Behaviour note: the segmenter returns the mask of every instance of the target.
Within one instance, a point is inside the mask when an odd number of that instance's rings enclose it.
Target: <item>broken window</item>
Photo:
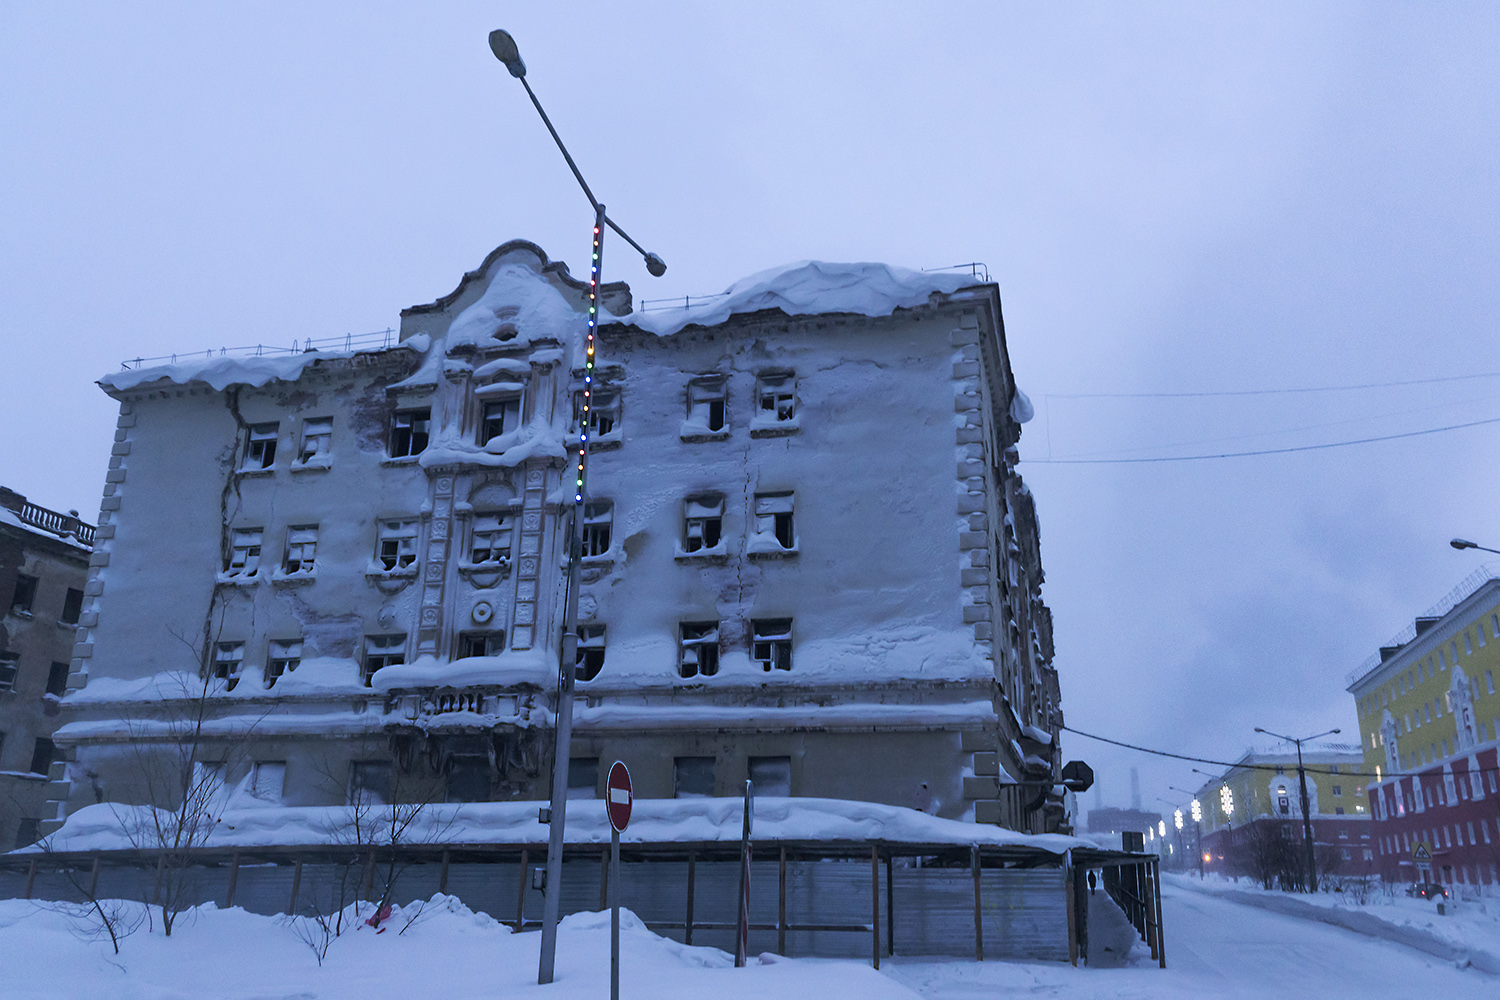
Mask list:
[[[332,417],[306,419],[303,423],[301,441],[297,461],[301,464],[326,464],[331,458]]]
[[[575,393],[572,430],[577,432],[581,421],[586,393],[589,401],[589,412],[587,424],[588,433],[592,436],[605,436],[617,431],[620,414],[620,394],[618,390],[596,388]]]
[[[601,672],[605,659],[605,626],[601,624],[579,624],[577,628],[577,638],[575,679],[580,682],[592,681]]]
[[[286,763],[282,761],[258,761],[253,765],[249,792],[252,796],[267,802],[278,803],[282,801],[284,790]]]
[[[684,508],[683,551],[689,553],[715,548],[720,543],[725,502],[721,494],[687,498]]]
[[[759,377],[757,381],[757,418],[763,421],[769,420],[778,422],[791,421],[795,416],[796,409],[795,396],[795,377],[790,374],[767,374]]]
[[[499,399],[483,402],[478,441],[482,446],[491,440],[516,429],[520,425],[521,402],[520,394]]]
[[[17,574],[11,605],[11,611],[18,614],[31,615],[39,581],[37,577],[24,574]]]
[[[699,676],[712,676],[717,673],[719,650],[719,622],[685,622],[680,624],[679,675],[684,678]]]
[[[413,520],[391,520],[379,522],[378,529],[377,559],[384,570],[402,569],[412,566],[416,562],[417,550],[418,521]]]
[[[274,464],[279,427],[277,423],[255,424],[250,427],[242,470],[252,470],[270,468]]]
[[[755,796],[772,796],[789,797],[791,793],[791,758],[787,756],[751,756],[748,760],[748,774]]]
[[[263,529],[259,528],[234,529],[231,539],[231,550],[225,572],[231,576],[252,577],[258,572],[263,536]]]
[[[284,569],[286,574],[309,573],[314,570],[318,531],[318,525],[291,526],[288,530]]]
[[[694,756],[674,758],[674,798],[686,798],[711,797],[715,794],[715,758],[707,756]]]
[[[216,643],[213,667],[213,678],[226,681],[226,690],[233,690],[238,682],[244,655],[244,642],[240,641]]]
[[[781,549],[790,551],[797,548],[793,522],[794,493],[789,492],[775,493],[757,493],[754,498],[755,530],[756,537],[764,542],[773,542]]]
[[[760,619],[752,621],[752,660],[759,664],[764,671],[791,669],[791,641],[792,619]]]
[[[84,595],[82,590],[68,587],[62,613],[59,619],[63,624],[74,625],[78,624],[82,607]]]
[[[66,692],[67,682],[69,671],[69,664],[65,662],[53,662],[50,667],[46,690],[46,694],[62,697]]]
[[[298,639],[289,640],[270,640],[269,651],[265,674],[266,686],[271,687],[284,674],[297,668],[302,656],[302,640]]]
[[[594,557],[606,555],[610,547],[613,510],[612,501],[597,501],[585,503],[581,557]]]
[[[363,805],[385,805],[392,799],[392,763],[384,761],[351,761],[348,791],[348,804],[356,806]]]
[[[390,457],[395,458],[415,456],[424,451],[429,442],[431,421],[429,408],[396,411],[391,418],[389,449]]]
[[[392,635],[366,635],[365,640],[365,648],[363,664],[363,681],[365,686],[371,686],[371,679],[377,671],[387,666],[405,663],[404,655],[406,634],[394,634]]]
[[[688,386],[688,413],[683,433],[702,432],[717,432],[723,430],[726,424],[726,380],[721,376],[694,379]]]
[[[498,656],[505,651],[505,633],[501,631],[460,633],[458,645],[457,658]]]
[[[11,652],[0,652],[0,692],[14,691],[18,672],[18,666],[19,654]]]
[[[569,758],[567,799],[593,799],[597,797],[599,766],[599,757],[582,758]]]
[[[472,564],[509,563],[511,551],[512,523],[509,515],[497,512],[476,512],[473,519],[470,558]]]
[[[34,743],[33,756],[30,767],[30,773],[45,775],[49,773],[50,766],[56,758],[56,753],[53,741],[47,738],[37,738]]]

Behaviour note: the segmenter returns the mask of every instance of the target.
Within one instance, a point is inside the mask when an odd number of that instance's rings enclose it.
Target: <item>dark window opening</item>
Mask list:
[[[748,763],[748,774],[753,786],[754,794],[758,796],[768,796],[789,797],[791,793],[791,759],[787,756],[751,756]]]
[[[683,550],[691,553],[713,548],[718,545],[722,536],[722,522],[725,503],[723,495],[708,495],[686,499],[684,509]]]
[[[238,683],[244,655],[244,642],[240,641],[216,643],[213,671],[214,678],[226,681],[226,691],[232,691]]]
[[[302,656],[302,640],[274,640],[270,642],[265,678],[267,687],[273,686],[279,678],[288,672],[296,669]]]
[[[714,432],[722,431],[725,426],[725,380],[720,377],[692,381],[688,387],[688,423],[691,430]]]
[[[680,642],[679,675],[684,678],[699,676],[712,676],[717,673],[719,658],[719,622],[685,622],[680,624]]]
[[[490,800],[490,767],[488,759],[484,757],[453,757],[449,765],[446,797],[448,802],[484,802]]]
[[[19,653],[0,652],[0,692],[13,691],[17,680]]]
[[[581,623],[577,628],[576,668],[575,679],[580,682],[588,682],[598,676],[602,669],[605,659],[605,626],[601,624],[586,625]]]
[[[69,664],[65,662],[53,662],[50,667],[46,689],[46,694],[62,697],[66,692]]]
[[[715,758],[706,756],[694,756],[674,758],[674,797],[681,798],[712,797],[715,792]]]
[[[21,818],[18,825],[15,848],[20,849],[30,846],[40,839],[40,818]]]
[[[567,799],[592,799],[597,797],[599,766],[599,757],[582,758],[569,759]]]
[[[428,444],[430,435],[430,408],[397,411],[391,418],[389,452],[391,458],[416,456],[424,451]]]
[[[279,428],[277,423],[251,425],[249,432],[243,468],[249,470],[270,468],[274,464]]]
[[[610,500],[585,503],[581,556],[586,557],[597,557],[606,555],[611,545],[613,504]]]
[[[759,664],[764,671],[791,669],[791,619],[762,619],[753,621],[752,659]]]
[[[24,574],[17,574],[11,605],[12,612],[25,615],[31,615],[39,581],[37,577]]]
[[[68,588],[66,594],[62,613],[59,619],[62,623],[70,625],[77,625],[80,618],[84,595],[82,589]]]
[[[505,649],[505,633],[501,631],[460,633],[457,654],[457,658],[499,656]]]
[[[404,663],[405,634],[397,635],[368,635],[365,639],[365,653],[363,663],[363,681],[365,686],[372,686],[372,678],[375,673],[385,667]]]
[[[478,441],[482,445],[510,431],[514,431],[520,425],[521,399],[518,395],[484,403]]]
[[[348,805],[384,805],[390,803],[392,796],[392,766],[390,762],[376,761],[355,761],[350,764],[348,799]]]
[[[590,435],[599,436],[609,435],[617,428],[620,410],[620,397],[618,391],[595,388],[587,394],[588,409],[587,430]],[[585,392],[575,393],[572,430],[577,431],[582,421],[585,401]]]
[[[56,755],[55,747],[52,740],[45,738],[37,738],[35,742],[32,760],[30,766],[31,773],[44,775],[48,774]]]

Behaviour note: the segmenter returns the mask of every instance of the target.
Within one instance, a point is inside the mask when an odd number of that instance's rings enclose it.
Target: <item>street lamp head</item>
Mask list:
[[[1331,734],[1337,734],[1341,733],[1341,729],[1339,728],[1333,728],[1335,729],[1331,730]]]
[[[526,74],[526,67],[520,56],[514,39],[504,29],[496,29],[489,34],[489,45],[496,58],[504,64],[512,76],[516,78],[524,78]]]
[[[1457,550],[1461,550],[1473,548],[1478,548],[1477,543],[1467,540],[1459,538],[1455,538],[1450,541],[1450,545]]]
[[[654,253],[646,253],[644,256],[645,263],[648,271],[653,277],[660,277],[665,273],[667,266],[660,256]]]
[[[1259,727],[1254,727],[1254,732],[1260,733],[1264,733],[1266,732],[1263,728]]]

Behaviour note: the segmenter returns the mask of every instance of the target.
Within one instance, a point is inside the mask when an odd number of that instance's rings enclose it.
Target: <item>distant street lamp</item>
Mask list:
[[[490,49],[513,77],[519,79],[594,210],[589,286],[588,326],[575,482],[575,497],[569,541],[568,570],[563,616],[563,635],[559,660],[557,717],[554,733],[554,763],[548,819],[550,823],[538,982],[544,985],[553,982],[560,897],[577,644],[577,623],[580,567],[587,474],[589,423],[595,352],[595,337],[601,309],[603,239],[606,225],[642,254],[649,274],[660,277],[667,267],[658,255],[646,251],[607,216],[605,207],[594,196],[526,79],[526,68],[513,38],[503,29],[489,33]]]
[[[1309,800],[1302,754],[1302,743],[1328,735],[1339,734],[1341,729],[1337,728],[1311,736],[1300,738],[1288,737],[1256,726],[1254,732],[1269,735],[1296,745],[1298,761],[1297,767],[1300,786],[1300,801],[1303,818],[1305,854],[1305,864],[1308,875],[1307,892],[1316,892],[1317,884],[1317,877],[1313,837],[1309,809]]]
[[[1190,810],[1195,830],[1195,852],[1197,856],[1200,880],[1204,879],[1204,866],[1205,860],[1202,848],[1201,831],[1202,810],[1201,805],[1195,793],[1175,786],[1167,786],[1171,790],[1178,791],[1189,796],[1191,800]],[[1177,810],[1174,820],[1180,830],[1182,823],[1181,811]]]
[[[1455,550],[1476,549],[1482,551],[1500,554],[1500,550],[1479,545],[1477,543],[1467,540],[1458,538],[1454,538],[1449,543]]]

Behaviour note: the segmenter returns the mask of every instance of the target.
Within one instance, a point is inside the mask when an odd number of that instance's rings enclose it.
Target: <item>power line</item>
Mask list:
[[[1081,399],[1096,398],[1194,398],[1275,395],[1346,391],[1434,384],[1500,377],[1500,372],[1493,372],[1417,379],[1345,385],[1214,391],[1137,393],[1050,393],[1051,398]]]
[[[1274,771],[1284,769],[1285,765],[1263,765],[1224,761],[1153,749],[1140,746],[1082,731],[1069,726],[1060,726],[1063,730],[1097,741],[1151,755],[1198,763],[1204,763],[1236,770]],[[1342,777],[1365,777],[1380,780],[1421,775],[1416,771],[1392,772],[1388,775],[1359,771],[1335,771],[1304,765],[1303,770],[1311,774],[1336,775]],[[1471,769],[1471,773],[1487,773],[1500,771],[1500,767]]]
[[[1180,456],[1080,459],[1021,459],[1027,464],[1137,464],[1209,460],[1281,454],[1321,450],[1422,436],[1496,423],[1500,423],[1500,416],[1476,421],[1414,431],[1366,438],[1308,445],[1225,453],[1211,453]]]

